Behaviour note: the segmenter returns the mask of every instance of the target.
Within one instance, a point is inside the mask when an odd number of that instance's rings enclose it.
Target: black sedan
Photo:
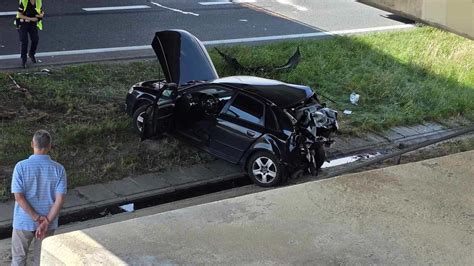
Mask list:
[[[313,90],[306,86],[289,84],[278,81],[248,76],[238,76],[219,78],[207,51],[196,37],[185,31],[179,30],[157,32],[152,44],[165,74],[165,79],[137,83],[130,90],[126,98],[126,112],[133,117],[135,129],[141,134],[142,139],[154,138],[166,133],[180,138],[218,157],[243,166],[251,179],[259,186],[273,186],[279,184],[289,176],[294,176],[306,171],[315,175],[325,160],[324,146],[331,144],[330,134],[337,129],[337,113],[321,104]]]

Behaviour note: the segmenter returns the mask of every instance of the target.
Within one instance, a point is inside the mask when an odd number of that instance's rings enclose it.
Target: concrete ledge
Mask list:
[[[403,165],[343,176],[336,178],[276,189],[232,199],[182,209],[55,236],[45,240],[43,246],[42,263],[46,265],[70,264],[75,265],[111,264],[115,265],[190,264],[279,264],[407,264],[470,265],[474,260],[473,248],[474,244],[474,150],[444,157]]]
[[[457,0],[455,1],[447,0],[371,0],[357,0],[357,1],[382,10],[426,24],[457,34],[470,39],[474,41],[474,2],[471,0]]]

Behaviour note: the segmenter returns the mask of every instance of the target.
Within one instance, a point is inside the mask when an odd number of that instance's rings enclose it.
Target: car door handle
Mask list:
[[[256,132],[249,130],[248,129],[247,134],[248,136],[253,137],[256,135]]]

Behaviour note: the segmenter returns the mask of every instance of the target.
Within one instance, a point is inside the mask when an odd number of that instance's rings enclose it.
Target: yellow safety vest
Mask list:
[[[36,10],[38,14],[41,14],[42,4],[42,0],[36,0]],[[24,6],[23,7],[25,11],[28,4],[29,0],[20,0],[19,3],[20,3]],[[43,28],[42,21],[41,20],[37,22],[37,26],[41,31]],[[18,12],[16,18],[19,19],[19,15]],[[15,24],[16,26],[16,21]]]

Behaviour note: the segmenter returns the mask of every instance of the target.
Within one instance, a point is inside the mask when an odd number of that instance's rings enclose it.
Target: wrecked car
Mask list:
[[[212,61],[203,45],[195,36],[183,30],[168,30],[155,33],[152,45],[164,73],[164,79],[141,82],[132,86],[126,97],[126,111],[133,119],[133,125],[143,140],[158,137],[164,134],[172,135],[192,144],[217,157],[242,166],[255,184],[264,187],[275,186],[290,177],[294,177],[305,172],[316,175],[325,160],[325,147],[333,143],[330,134],[338,129],[337,112],[328,108],[320,102],[317,96],[310,87],[250,76],[235,76],[219,78]]]

